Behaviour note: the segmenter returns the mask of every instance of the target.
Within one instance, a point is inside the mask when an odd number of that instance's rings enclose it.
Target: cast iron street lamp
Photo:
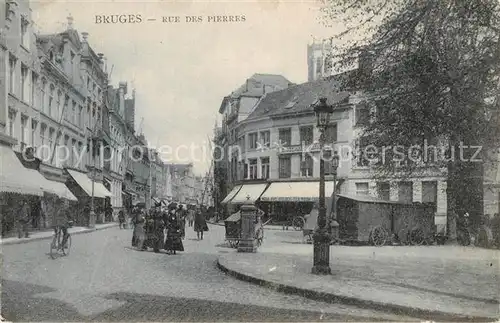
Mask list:
[[[329,250],[331,238],[328,231],[327,227],[325,203],[325,170],[323,154],[324,141],[325,141],[324,135],[325,131],[329,124],[331,115],[333,114],[333,106],[326,104],[327,98],[320,98],[319,102],[315,102],[313,105],[317,120],[317,126],[320,132],[320,137],[319,141],[320,147],[320,173],[319,196],[319,204],[318,227],[313,236],[314,246],[313,266],[312,271],[313,274],[331,274],[331,270],[329,264]]]

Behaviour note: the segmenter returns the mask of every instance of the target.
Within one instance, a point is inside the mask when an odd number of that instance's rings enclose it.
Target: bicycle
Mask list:
[[[50,255],[52,259],[55,259],[60,250],[64,256],[69,255],[71,246],[71,237],[69,233],[67,233],[67,237],[66,242],[64,245],[62,244],[63,240],[62,228],[63,227],[59,226],[56,228],[56,232],[50,245]]]
[[[294,216],[292,220],[292,225],[295,230],[298,231],[302,230],[305,224],[305,220],[304,217],[300,216]]]

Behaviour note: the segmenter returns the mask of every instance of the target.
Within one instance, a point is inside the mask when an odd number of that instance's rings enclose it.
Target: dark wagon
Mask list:
[[[339,224],[339,238],[342,243],[369,243],[376,246],[380,246],[385,244],[394,239],[402,244],[420,245],[427,241],[433,240],[434,234],[434,205],[430,204],[416,203],[406,203],[382,200],[366,196],[352,196],[337,194],[337,220]]]

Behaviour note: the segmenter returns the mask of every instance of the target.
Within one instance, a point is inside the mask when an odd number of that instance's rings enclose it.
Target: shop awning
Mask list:
[[[276,202],[313,202],[318,200],[319,196],[319,181],[313,181],[309,182],[273,182],[260,198],[261,201]],[[330,197],[333,193],[334,181],[327,181],[325,184],[325,197]]]
[[[67,199],[73,201],[77,201],[77,199],[69,190],[64,183],[59,182],[46,179],[41,173],[34,169],[27,169],[31,176],[32,180],[40,185],[42,190],[45,192],[57,195],[58,197]]]
[[[42,196],[43,192],[40,184],[35,181],[31,178],[31,174],[28,169],[24,167],[10,146],[0,146],[0,192],[8,192],[33,195]]]
[[[237,192],[238,193],[242,186],[235,186],[227,196],[221,202],[221,204],[227,204],[232,198],[236,196]]]
[[[262,194],[265,190],[268,184],[264,183],[265,184],[247,184],[243,185],[239,191],[229,203],[233,204],[254,203]]]
[[[84,173],[79,172],[72,170],[67,170],[71,176],[85,192],[88,196],[92,196],[92,182],[90,178]],[[104,198],[113,195],[104,187],[105,186],[101,183],[94,182],[94,197],[100,198]]]

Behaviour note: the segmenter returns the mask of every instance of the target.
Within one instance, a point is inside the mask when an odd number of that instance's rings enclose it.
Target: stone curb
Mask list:
[[[273,228],[268,226],[264,226],[265,231],[266,230],[281,231],[287,232],[288,231],[296,232],[300,232],[302,231],[290,230],[283,230],[279,228]],[[221,223],[207,222],[208,223],[214,225],[221,226],[225,226],[225,225]]]
[[[19,244],[23,244],[41,240],[53,239],[53,235],[49,235],[51,236],[45,236],[29,238],[25,238],[11,241],[5,241],[5,242],[0,240],[0,246]],[[118,226],[118,224],[112,224],[114,225],[109,225],[104,227],[96,228],[89,228],[79,231],[74,232],[70,232],[69,231],[70,235],[75,235],[89,233],[96,231],[103,230]]]
[[[230,269],[220,263],[220,259],[217,259],[216,266],[223,272],[240,280],[255,284],[284,293],[298,295],[313,300],[331,303],[336,303],[355,306],[405,316],[413,317],[431,321],[476,322],[490,322],[497,321],[498,318],[489,317],[467,316],[461,314],[457,314],[418,308],[388,303],[372,301],[343,295],[339,295],[331,293],[320,292],[269,281],[246,274]]]

